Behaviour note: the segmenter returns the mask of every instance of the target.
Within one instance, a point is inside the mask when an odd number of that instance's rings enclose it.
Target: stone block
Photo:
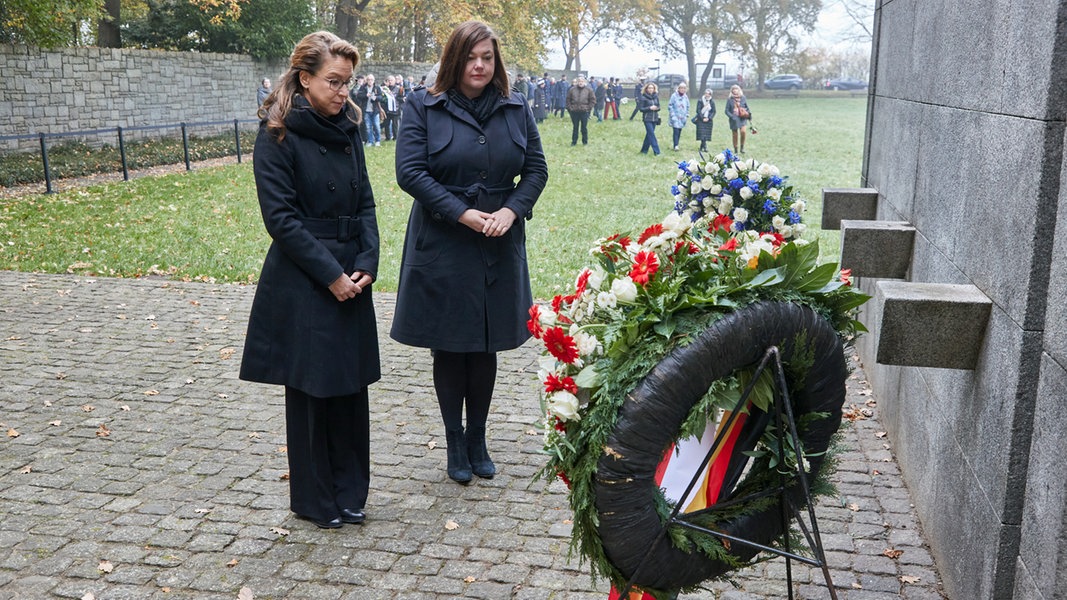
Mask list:
[[[824,188],[822,194],[823,205],[821,227],[825,229],[834,230],[839,229],[841,220],[845,219],[858,220],[873,220],[877,218],[878,191],[871,188]]]
[[[877,301],[882,305],[882,320],[877,326],[879,339],[877,361],[883,364],[961,369],[973,369],[978,362],[993,303],[974,285],[943,284],[882,281],[877,284]]]
[[[910,268],[916,230],[908,222],[858,220],[842,219],[840,222],[841,236],[840,268],[851,269],[854,276],[877,278],[905,279]]]

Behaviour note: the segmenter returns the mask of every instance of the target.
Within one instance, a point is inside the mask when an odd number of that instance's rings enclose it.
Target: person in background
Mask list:
[[[468,483],[473,475],[490,479],[497,472],[486,446],[486,429],[497,371],[497,353],[519,347],[531,336],[526,324],[532,300],[525,244],[525,224],[547,183],[548,169],[532,110],[522,95],[511,91],[497,35],[483,22],[467,21],[454,29],[444,47],[436,80],[429,90],[415,92],[406,103],[395,158],[396,181],[413,199],[404,245],[391,338],[403,344],[431,349],[433,378],[447,443],[447,477],[459,483]]]
[[[595,105],[594,108],[594,115],[599,123],[603,121],[603,114],[606,98],[606,89],[602,80],[599,80],[595,79],[591,79],[591,84],[594,90]]]
[[[379,239],[374,200],[360,137],[360,110],[347,98],[359,57],[356,48],[331,33],[319,30],[300,39],[291,55],[289,68],[259,111],[261,121],[253,156],[253,169],[262,217],[271,240],[252,302],[239,377],[243,380],[284,386],[290,510],[323,529],[364,522],[370,475],[370,426],[368,386],[380,379],[379,351],[371,288],[378,272]]]
[[[383,138],[387,141],[395,140],[399,126],[400,102],[396,95],[398,89],[402,91],[402,86],[397,86],[395,77],[391,75],[386,77],[385,84],[381,89],[381,103],[384,114],[384,119],[382,123]]]
[[[381,127],[381,118],[385,111],[382,102],[382,88],[375,83],[375,75],[367,74],[364,82],[355,93],[355,102],[364,113],[367,146],[380,146],[382,136]]]
[[[697,100],[696,114],[694,117],[694,122],[696,126],[696,138],[700,143],[699,151],[703,152],[707,151],[707,143],[711,140],[713,129],[713,119],[716,114],[716,107],[713,97],[712,89],[708,88],[704,92],[701,98]]]
[[[512,85],[512,90],[517,93],[527,96],[528,89],[526,83],[525,74],[519,73],[516,78]]]
[[[615,82],[615,78],[611,77],[608,83],[605,87],[605,99],[604,118],[608,118],[610,114],[613,120],[618,120],[619,118],[616,101]]]
[[[638,101],[643,92],[644,86],[644,78],[640,78],[638,82],[634,87],[634,94],[635,106],[630,116],[631,122],[640,111],[640,107]]]
[[[751,120],[751,113],[742,89],[738,84],[730,87],[730,95],[726,101],[725,113],[728,118],[732,135],[733,149],[735,153],[743,154],[745,150],[746,130]],[[740,146],[737,144],[740,136]]]
[[[268,78],[262,78],[261,85],[257,90],[257,102],[258,106],[262,106],[271,91],[271,80]]]
[[[651,147],[653,154],[659,156],[660,150],[655,132],[656,126],[661,122],[658,88],[654,82],[647,82],[637,100],[638,108],[641,112],[646,134],[644,138],[641,150],[641,154],[646,154]]]
[[[545,120],[548,108],[547,98],[546,83],[545,79],[541,79],[537,82],[537,86],[534,91],[532,104],[532,108],[535,119],[538,124],[542,123]]]
[[[575,83],[567,93],[566,102],[566,108],[572,118],[572,146],[576,146],[580,129],[583,145],[588,144],[588,131],[587,127],[590,113],[595,104],[595,94],[586,84],[584,76],[578,76]]]
[[[679,145],[682,131],[689,119],[690,103],[688,95],[688,88],[686,83],[682,82],[677,87],[675,93],[671,95],[668,106],[669,123],[673,131],[673,151],[679,150]]]
[[[557,83],[557,88],[556,92],[557,98],[557,110],[561,119],[565,117],[566,113],[566,103],[569,92],[572,86],[570,81],[564,75]]]
[[[616,78],[613,90],[613,95],[615,103],[615,120],[619,120],[621,118],[619,112],[619,106],[623,103],[624,93],[620,78]]]

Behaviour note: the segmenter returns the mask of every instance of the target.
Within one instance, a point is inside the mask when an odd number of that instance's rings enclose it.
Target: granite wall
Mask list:
[[[19,45],[0,45],[0,74],[4,83],[0,88],[0,137],[42,133],[59,133],[168,124],[254,119],[257,108],[256,91],[263,76],[275,80],[288,66],[288,60],[256,61],[246,55],[103,48],[64,48],[49,50]],[[368,63],[360,65],[359,72],[373,72],[382,81],[385,74],[411,75],[417,81],[432,65],[417,63]],[[33,150],[38,147],[37,139],[0,141],[0,150],[22,149]],[[91,143],[116,143],[110,136],[91,135],[84,138]],[[134,131],[130,137],[149,135],[173,135],[174,131]]]
[[[858,346],[949,595],[955,599],[1067,598],[1067,367],[1067,310],[1060,296],[1067,287],[1067,170],[1063,162],[1067,111],[1067,2],[1060,0],[877,0],[863,185],[879,190],[878,219],[909,222],[918,229],[908,281],[975,285],[994,302],[982,348],[978,368],[972,371],[875,365],[880,314],[877,303],[870,303],[862,318],[873,330]],[[864,280],[860,286],[873,296],[876,281]],[[960,330],[978,325],[958,322]]]

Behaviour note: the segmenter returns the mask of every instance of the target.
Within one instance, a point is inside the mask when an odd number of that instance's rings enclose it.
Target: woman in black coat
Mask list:
[[[646,133],[641,150],[641,154],[647,154],[650,147],[655,155],[659,156],[660,150],[654,129],[661,121],[658,88],[654,83],[650,82],[645,85],[642,93],[637,99],[637,107],[642,113],[642,120],[644,124]]]
[[[740,86],[734,84],[730,89],[730,95],[726,100],[725,114],[727,115],[732,135],[733,149],[735,153],[743,154],[746,140],[746,131],[751,119],[751,112],[745,96]],[[740,135],[740,147],[737,141]]]
[[[401,343],[432,349],[434,384],[446,432],[449,477],[462,484],[470,481],[473,474],[488,478],[496,472],[485,446],[485,430],[496,373],[496,352],[518,347],[530,336],[525,324],[532,301],[525,247],[525,222],[547,181],[547,167],[533,113],[521,95],[511,94],[497,36],[484,23],[469,21],[456,27],[444,48],[436,81],[430,89],[414,93],[405,105],[395,160],[398,184],[414,198],[407,229],[391,337]],[[463,426],[464,406],[466,410],[466,431]]]
[[[696,115],[692,118],[696,126],[696,138],[700,143],[699,151],[703,152],[707,151],[707,142],[711,140],[713,129],[713,119],[716,114],[716,106],[712,96],[712,90],[709,88],[704,91],[703,96],[697,102]]]
[[[262,120],[253,156],[257,192],[264,222],[271,239],[251,309],[240,375],[243,380],[284,385],[291,511],[325,529],[363,521],[369,485],[369,411],[367,386],[381,378],[371,287],[378,269],[379,241],[374,202],[359,133],[360,111],[347,97],[358,55],[354,47],[331,33],[321,31],[307,35],[294,49],[289,70],[259,112]]]

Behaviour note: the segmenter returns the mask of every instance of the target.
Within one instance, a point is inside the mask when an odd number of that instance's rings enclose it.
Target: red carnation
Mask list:
[[[542,339],[547,349],[552,356],[565,363],[570,364],[577,360],[579,353],[573,337],[566,334],[561,327],[557,326],[546,330],[543,334]]]
[[[840,278],[843,284],[847,286],[852,286],[851,275],[851,269],[840,269]]]
[[[527,327],[530,332],[535,338],[540,339],[543,332],[543,328],[540,321],[540,305],[535,304],[530,307],[529,312],[530,318],[527,322]]]
[[[562,295],[557,295],[553,297],[551,302],[551,306],[554,312],[560,313],[564,299]]]
[[[721,229],[725,231],[730,231],[733,225],[733,221],[729,216],[718,214],[713,220],[711,226],[711,231],[715,232]]]
[[[565,391],[576,395],[578,392],[578,388],[572,377],[568,376],[560,378],[554,373],[550,373],[545,379],[544,384],[546,393],[550,393],[558,391]]]
[[[646,285],[658,270],[659,264],[655,252],[641,251],[634,258],[635,264],[629,274],[630,278],[638,285]]]
[[[736,251],[737,243],[736,238],[730,238],[726,243],[722,244],[719,248],[720,251]]]
[[[638,238],[638,243],[642,244],[650,238],[654,236],[662,234],[664,230],[662,224],[654,224],[646,229]]]
[[[771,232],[775,240],[771,243],[774,247],[778,247],[785,242],[785,238],[780,233],[776,232]]]

